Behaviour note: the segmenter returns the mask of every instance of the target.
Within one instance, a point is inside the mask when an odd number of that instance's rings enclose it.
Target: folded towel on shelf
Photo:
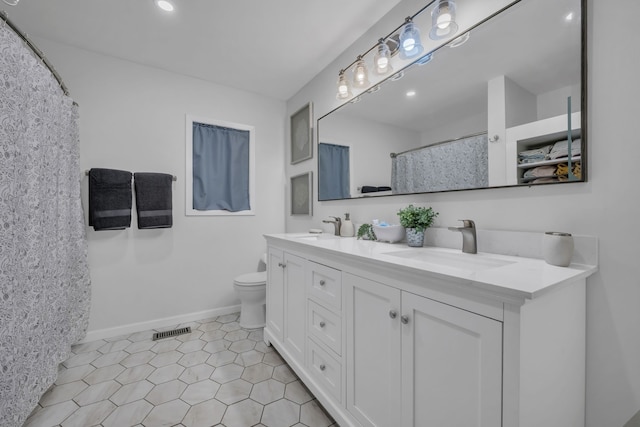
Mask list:
[[[566,163],[562,163],[557,165],[556,175],[568,175],[569,169],[568,165]]]
[[[546,160],[547,156],[553,146],[551,144],[545,146],[533,149],[522,151],[518,153],[518,157],[519,163],[532,163]]]
[[[108,169],[94,168],[89,171],[89,224],[96,230],[119,230],[130,227],[131,219],[132,198],[131,181],[132,173],[127,171]]]
[[[173,179],[172,175],[161,173],[135,173],[134,178],[138,225],[139,229],[169,228],[172,227],[172,183]]]
[[[545,178],[540,178],[536,179],[531,182],[532,184],[547,183],[559,182],[559,179],[556,177],[547,177]]]
[[[559,141],[554,144],[549,153],[548,156],[549,159],[556,159],[564,157],[568,157],[568,140],[562,140],[564,141]],[[579,156],[581,153],[581,139],[579,138],[572,141],[572,152],[571,157]]]
[[[554,176],[556,173],[556,167],[552,165],[545,166],[541,166],[527,170],[523,176],[524,178],[547,177]]]
[[[572,169],[573,174],[576,178],[581,179],[581,163],[578,162],[573,165],[573,171]]]

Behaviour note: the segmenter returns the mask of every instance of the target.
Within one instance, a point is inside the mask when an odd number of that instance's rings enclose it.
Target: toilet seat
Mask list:
[[[258,272],[242,274],[234,279],[234,284],[238,286],[257,286],[261,285],[266,284],[267,276],[266,270],[265,272]]]

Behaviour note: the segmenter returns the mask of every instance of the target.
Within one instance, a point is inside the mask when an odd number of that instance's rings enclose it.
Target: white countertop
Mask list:
[[[585,278],[597,271],[597,265],[572,264],[568,267],[551,266],[541,259],[485,253],[465,254],[458,250],[434,247],[412,248],[403,243],[392,244],[372,241],[360,240],[323,234],[318,237],[304,233],[290,233],[288,234],[270,234],[264,236],[270,244],[281,243],[288,247],[298,247],[317,255],[339,255],[345,260],[350,259],[371,263],[388,269],[395,267],[408,272],[455,280],[462,284],[511,299],[534,299],[566,283]]]

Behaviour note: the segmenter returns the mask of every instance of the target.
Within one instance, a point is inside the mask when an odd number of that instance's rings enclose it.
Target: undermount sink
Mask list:
[[[303,240],[309,240],[311,241],[318,240],[333,239],[340,236],[334,236],[336,235],[321,233],[323,234],[305,234],[292,236],[296,239]]]
[[[413,249],[389,252],[383,254],[405,259],[427,263],[433,265],[459,269],[470,271],[481,271],[505,266],[514,263],[514,261],[505,260],[497,258],[484,254],[473,254],[449,252],[444,252],[428,248],[418,248]]]

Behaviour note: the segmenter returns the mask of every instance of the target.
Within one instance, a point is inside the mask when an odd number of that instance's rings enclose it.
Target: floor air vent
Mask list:
[[[153,334],[153,336],[152,340],[154,341],[175,336],[184,334],[191,333],[191,327],[184,327],[186,328],[181,328],[163,332],[158,332]]]

